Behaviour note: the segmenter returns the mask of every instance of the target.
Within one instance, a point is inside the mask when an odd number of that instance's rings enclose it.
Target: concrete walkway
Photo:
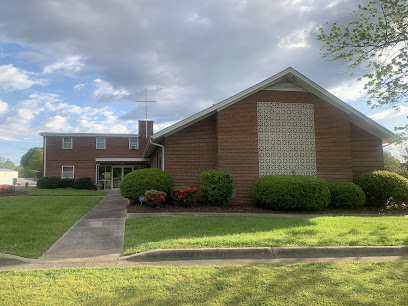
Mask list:
[[[105,256],[118,257],[123,254],[123,249],[125,225],[127,203],[127,199],[121,197],[119,191],[112,191],[74,225],[49,249],[41,256],[39,260],[44,261],[49,261],[65,259],[75,259]]]

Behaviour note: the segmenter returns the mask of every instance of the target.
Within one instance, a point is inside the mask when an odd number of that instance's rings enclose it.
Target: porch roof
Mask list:
[[[96,162],[109,163],[132,163],[149,162],[150,160],[150,158],[95,158]]]

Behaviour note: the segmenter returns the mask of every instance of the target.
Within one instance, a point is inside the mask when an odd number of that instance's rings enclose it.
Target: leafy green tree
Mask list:
[[[389,152],[388,151],[384,151],[384,166],[385,170],[396,173],[400,175],[408,178],[408,170],[405,166],[405,164],[401,163],[399,159],[394,156]]]
[[[7,169],[14,170],[16,169],[16,165],[10,160],[0,156],[0,168],[3,169]]]
[[[20,163],[22,167],[22,168],[19,169],[19,176],[22,177],[32,177],[41,176],[41,171],[43,164],[43,148],[37,147],[36,147],[29,149],[21,158]]]
[[[374,107],[387,105],[397,109],[400,103],[407,102],[408,90],[408,1],[394,0],[371,0],[365,5],[358,5],[358,10],[351,13],[349,22],[341,25],[336,22],[327,23],[329,31],[320,26],[316,38],[323,43],[322,49],[324,58],[330,58],[334,60],[347,62],[352,71],[352,77],[358,67],[367,72],[358,80],[369,80],[364,84],[370,99],[368,103]]]

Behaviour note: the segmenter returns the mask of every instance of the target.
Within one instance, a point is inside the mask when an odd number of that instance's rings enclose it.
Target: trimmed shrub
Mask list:
[[[279,210],[321,210],[327,208],[330,202],[330,191],[327,183],[322,179],[310,176],[292,175],[267,175],[259,178],[254,185],[253,194],[257,204],[263,207]]]
[[[231,175],[228,171],[224,170],[210,170],[200,173],[200,191],[204,201],[209,205],[226,206],[230,199],[231,199],[234,192],[234,186],[233,179]]]
[[[147,168],[134,171],[126,175],[123,179],[120,185],[120,192],[123,197],[131,199],[137,199],[139,195],[144,195],[147,190],[156,190],[161,191],[167,194],[171,192],[172,184],[172,178],[170,174],[159,169],[153,168]]]
[[[77,189],[93,189],[95,188],[93,183],[91,179],[92,178],[86,177],[82,177],[77,179],[76,179],[74,183],[74,188]]]
[[[180,187],[174,187],[172,193],[172,200],[174,204],[183,206],[188,207],[190,207],[195,206],[200,193],[198,188],[196,187],[182,186]]]
[[[74,185],[74,179],[66,178],[62,178],[64,179],[60,179],[60,186],[57,188],[72,188]]]
[[[57,177],[42,177],[37,180],[37,188],[42,189],[51,189],[62,188],[73,187],[74,183],[74,179],[64,178],[64,179]]]
[[[371,207],[381,207],[385,205],[408,203],[408,179],[405,178],[395,173],[384,171],[370,171],[372,172],[367,172],[360,175],[355,179],[355,183],[361,187],[366,196],[366,206]]]
[[[330,191],[331,197],[331,201],[329,206],[335,208],[343,208],[347,209],[354,208],[358,208],[364,206],[366,199],[364,192],[361,187],[353,183],[347,182],[333,182],[329,184]]]
[[[145,203],[149,205],[155,207],[161,206],[165,201],[166,196],[167,194],[163,192],[156,190],[147,190],[145,194]]]

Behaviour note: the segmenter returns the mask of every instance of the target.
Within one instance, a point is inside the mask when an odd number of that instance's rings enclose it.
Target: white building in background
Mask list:
[[[11,185],[13,185],[14,181],[13,179],[16,179],[17,181],[18,175],[18,171],[7,169],[0,169],[0,185],[6,184]]]

